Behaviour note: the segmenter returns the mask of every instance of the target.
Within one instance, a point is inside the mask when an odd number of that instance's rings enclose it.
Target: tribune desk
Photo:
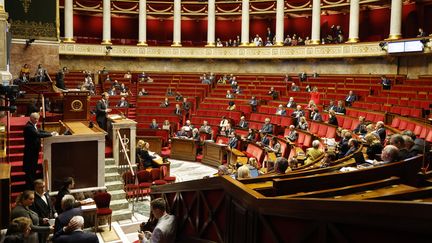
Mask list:
[[[109,118],[109,126],[107,127],[112,127],[112,135],[113,151],[113,155],[116,165],[128,165],[128,164],[123,147],[121,144],[120,139],[122,140],[124,144],[126,149],[126,153],[127,153],[131,163],[131,165],[135,165],[136,161],[136,124],[138,123],[130,119],[124,118],[118,115],[111,115],[107,118]]]
[[[89,190],[95,190],[104,188],[105,178],[105,131],[96,126],[89,129],[87,121],[66,122],[62,125],[69,131],[71,135],[62,135],[45,138],[43,142],[44,175],[47,180],[47,186],[50,191],[57,191],[61,188],[64,178],[70,176],[75,179],[75,189],[87,188]]]
[[[198,145],[196,141],[189,139],[176,138],[172,138],[171,141],[171,156],[169,156],[173,159],[178,159],[183,160],[194,161],[196,160],[197,148]]]
[[[211,141],[207,141],[204,143],[202,163],[203,161],[203,163],[218,167],[220,165],[221,165],[225,155],[226,155],[226,151],[227,145],[223,144],[218,144]]]

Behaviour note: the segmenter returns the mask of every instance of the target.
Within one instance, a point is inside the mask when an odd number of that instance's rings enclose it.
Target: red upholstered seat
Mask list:
[[[317,134],[319,129],[319,124],[315,122],[311,122],[310,125],[310,133],[315,134]]]
[[[392,120],[391,127],[396,128],[398,128],[401,120],[400,119],[399,117],[396,117]]]
[[[423,127],[419,137],[423,139],[425,139],[429,132],[429,129],[427,127]]]
[[[327,132],[328,126],[325,124],[319,124],[318,135],[318,137],[325,137]]]
[[[408,130],[413,131],[415,127],[415,124],[411,122],[410,121],[407,125],[406,130]]]
[[[432,130],[429,130],[428,134],[425,139],[427,142],[431,143],[432,141]]]
[[[350,129],[352,124],[352,120],[350,119],[345,118],[342,125],[342,128],[346,129]]]
[[[164,165],[162,167],[161,165],[162,175],[163,180],[167,182],[168,183],[170,183],[175,182],[176,178],[175,176],[168,176],[168,167]]]
[[[419,136],[422,130],[423,130],[423,126],[422,126],[418,124],[416,124],[414,130],[413,128],[413,133],[417,136]]]
[[[96,233],[99,225],[99,218],[106,218],[108,219],[109,229],[111,232],[111,227],[112,211],[110,208],[111,194],[110,194],[106,192],[100,192],[95,194],[93,199],[94,199],[97,209],[97,213],[95,223],[95,231]]]
[[[398,128],[400,130],[405,130],[407,128],[408,122],[405,120],[401,120],[401,121]]]
[[[109,208],[99,208],[101,209],[97,209],[97,215],[105,215],[112,214],[112,210]]]
[[[328,138],[335,138],[336,136],[336,129],[337,131],[336,127],[330,127],[330,125],[327,129],[327,131],[325,137]]]

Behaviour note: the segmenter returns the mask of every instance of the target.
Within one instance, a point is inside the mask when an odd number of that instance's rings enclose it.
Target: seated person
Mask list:
[[[175,107],[174,114],[178,115],[179,116],[183,115],[182,114],[182,110],[180,106],[180,104],[176,104]]]
[[[145,89],[144,87],[139,91],[138,96],[144,96],[148,95],[148,93]]]
[[[234,97],[234,96],[231,92],[230,90],[227,90],[226,98],[229,99],[233,99]]]
[[[127,95],[131,94],[130,90],[126,87],[124,83],[121,83],[119,90],[120,90],[120,95],[127,96]]]
[[[246,165],[242,165],[239,169],[238,167],[237,174],[237,179],[240,179],[251,178],[249,167]]]
[[[156,119],[152,119],[152,121],[149,127],[151,129],[159,129],[159,127],[157,123]]]
[[[259,131],[260,133],[267,134],[272,134],[273,132],[273,126],[270,122],[270,118],[265,118],[265,119],[264,123],[265,122],[262,127]]]
[[[241,115],[240,120],[238,124],[238,127],[241,128],[245,129],[248,128],[248,122],[246,121],[244,116],[242,116]]]
[[[258,169],[258,163],[256,159],[257,158],[251,157],[248,160],[248,161],[247,165],[250,171],[251,177],[253,178],[259,176],[260,173]]]
[[[242,92],[242,91],[239,85],[237,85],[236,88],[233,89],[233,93],[236,94],[241,94]]]
[[[343,102],[340,100],[339,99],[337,107],[335,109],[336,113],[344,114],[344,115],[346,114],[346,110],[344,106],[343,107]]]
[[[298,87],[295,83],[292,83],[291,86],[291,91],[296,92],[300,91],[299,85]]]
[[[330,99],[329,104],[326,108],[327,111],[333,110],[336,111],[336,105],[334,105],[334,101],[332,99],[331,101]]]
[[[357,151],[359,147],[359,143],[356,139],[352,138],[348,141],[348,146],[349,148],[347,152],[342,156],[345,157],[346,157],[352,154],[356,151]]]
[[[321,122],[322,120],[321,113],[320,115],[319,110],[316,106],[311,113],[311,118],[313,121],[317,121]]]
[[[384,75],[381,76],[381,80],[380,84],[382,84],[383,91],[384,90],[390,90],[391,88],[391,81]]]
[[[171,125],[169,121],[170,120],[165,120],[162,125],[162,130],[168,130],[169,132],[170,135],[171,133]]]
[[[296,110],[295,109],[291,115],[291,117],[295,118],[294,121],[294,125],[297,125],[299,123],[301,116],[302,118],[305,114],[305,112],[303,111],[301,106],[299,105],[297,105]]]
[[[272,137],[272,138],[268,147],[268,150],[271,152],[275,153],[276,156],[279,157],[281,156],[281,146],[277,138],[278,137]]]
[[[278,174],[285,174],[288,168],[289,164],[287,159],[283,157],[278,157],[276,160],[274,167],[274,172]]]
[[[6,235],[2,242],[6,243],[25,242],[30,242],[31,237],[29,237],[31,234],[31,230],[32,222],[31,218],[27,217],[17,217],[12,220],[9,224]],[[32,239],[35,240],[37,239]]]
[[[114,87],[112,87],[107,93],[111,96],[116,96],[117,94],[116,88]]]
[[[320,144],[319,140],[314,140],[312,143],[312,147],[307,149],[306,156],[305,165],[307,165],[311,163],[321,156],[324,152],[319,148]]]
[[[112,87],[115,87],[116,89],[120,89],[120,85],[118,81],[119,80],[114,80],[113,85],[112,83]],[[91,79],[91,77],[89,76],[87,77]]]
[[[384,122],[382,121],[378,121],[375,126],[375,130],[374,133],[378,135],[380,139],[382,144],[384,144],[384,143],[386,136],[386,130],[384,124]]]
[[[233,133],[235,131],[234,128],[232,128],[230,123],[229,122],[226,126],[221,128],[220,134],[223,136],[227,136],[227,137]]]
[[[308,131],[308,124],[306,119],[303,115],[301,118],[300,116],[300,119],[297,125],[297,128],[305,131]]]
[[[207,121],[205,120],[204,120],[202,125],[199,129],[200,132],[205,132],[203,133],[211,134],[212,132],[211,126],[209,126]]]
[[[151,77],[144,72],[142,72],[139,76],[138,74],[138,78],[139,82],[146,82],[150,83],[154,81]]]
[[[169,101],[168,97],[165,97],[164,101],[160,104],[160,107],[165,108],[169,106]]]
[[[229,102],[228,106],[226,110],[232,111],[236,109],[236,105],[235,105],[234,101],[229,101]]]
[[[398,157],[399,151],[399,150],[396,146],[392,145],[388,145],[384,147],[381,154],[381,160],[383,161],[374,161],[374,165],[380,165],[395,162],[399,161]]]
[[[394,134],[390,136],[389,144],[396,146],[399,150],[398,155],[398,160],[404,160],[410,157],[408,156],[410,155],[408,149],[406,148],[405,141],[403,138],[404,137],[400,134]]]
[[[345,106],[350,107],[351,107],[353,102],[357,100],[356,94],[355,96],[353,92],[354,91],[349,91],[349,94],[346,96],[345,101]]]
[[[80,207],[75,207],[76,201],[73,195],[66,195],[62,198],[61,203],[61,205],[63,212],[60,214],[58,216],[55,220],[54,228],[54,232],[56,233],[62,230],[63,227],[67,226],[69,222],[72,217],[82,215],[82,211]]]
[[[104,82],[111,82],[112,81],[109,75],[110,74],[107,74],[105,79]]]
[[[142,140],[138,140],[136,150],[136,160],[139,165],[139,168],[144,168],[142,169],[153,167],[153,160],[156,159],[156,156],[150,155],[149,150],[150,144]]]
[[[403,137],[405,145],[406,150],[408,150],[408,153],[407,158],[413,157],[419,154],[423,154],[423,150],[425,149],[425,145],[424,145],[421,147],[416,144],[415,143],[411,136],[407,135],[403,135],[402,137]],[[425,155],[426,157],[428,156],[426,155]]]
[[[274,101],[275,100],[277,99],[279,94],[278,93],[274,88],[275,87],[271,87],[269,93],[268,91],[268,95],[270,95]]]
[[[359,116],[359,123],[355,129],[352,131],[356,134],[362,135],[364,136],[367,132],[366,126],[367,127],[365,120],[365,117],[361,116]]]
[[[286,111],[284,107],[282,107],[284,106],[280,104],[276,110],[276,115],[286,116],[284,115],[286,115]]]
[[[168,87],[166,92],[166,96],[174,96],[175,95],[172,90],[171,87]]]
[[[255,96],[252,96],[250,102],[249,100],[249,104],[251,107],[253,112],[256,112],[257,110],[258,101],[257,100]]]
[[[223,129],[230,123],[228,119],[226,118],[224,117],[226,116],[222,116],[222,118],[219,125],[220,128]]]
[[[328,124],[335,125],[333,126],[338,126],[338,121],[336,116],[336,112],[334,110],[330,110],[329,113],[328,120]]]
[[[322,160],[321,161],[321,167],[324,168],[330,166],[332,162],[336,160],[337,158],[336,153],[335,155],[334,151],[326,151]]]
[[[250,128],[249,127],[248,134],[243,138],[246,140],[251,142],[255,142],[256,140],[256,135],[254,130]]]
[[[190,133],[189,133],[185,131],[185,127],[182,127],[178,132],[177,130],[176,136],[180,138],[188,138],[190,137]]]
[[[93,243],[98,243],[99,241],[95,233],[85,232],[83,231],[84,223],[84,218],[81,216],[75,216],[70,219],[70,220],[67,225],[54,235],[53,242],[56,243],[80,242]]]
[[[182,109],[187,113],[188,113],[192,106],[192,104],[188,101],[186,97],[184,97],[183,100],[182,105]]]
[[[234,131],[231,133],[230,133],[228,137],[229,137],[228,146],[228,147],[232,149],[233,148],[237,148],[238,144],[238,137]]]
[[[72,177],[68,177],[64,179],[62,188],[59,191],[56,197],[55,204],[55,208],[57,212],[59,214],[63,212],[62,206],[61,203],[62,200],[65,195],[71,194],[70,190],[74,188],[75,184],[75,182],[73,178]],[[74,207],[77,207],[82,206],[80,205],[84,203],[78,202],[77,201],[74,205]]]
[[[200,141],[200,136],[198,128],[194,128],[193,127],[192,132],[190,139],[194,140],[195,141]]]
[[[365,143],[367,146],[366,152],[368,159],[370,159],[372,160],[376,158],[376,155],[381,154],[383,147],[379,138],[371,133],[369,133],[364,137]]]
[[[185,131],[190,133],[194,129],[193,125],[192,125],[190,120],[187,120],[185,124],[182,128],[184,128]]]
[[[138,243],[168,243],[175,242],[176,232],[175,234],[176,229],[175,216],[167,214],[166,209],[167,208],[165,200],[162,198],[159,198],[152,200],[150,204],[151,212],[156,220],[157,218],[157,223],[153,231],[153,232],[146,231],[144,232],[139,232],[138,236],[140,241]]]
[[[130,71],[126,72],[128,73],[125,73],[124,77],[125,79],[129,79],[129,81],[132,77],[132,75]]]
[[[295,102],[293,97],[290,97],[288,102],[286,106],[288,108],[296,108],[297,105],[296,102]]]
[[[35,76],[35,80],[38,82],[42,82],[47,81],[47,76],[46,78],[47,73],[46,69],[42,67],[42,64],[39,64],[36,71]]]
[[[116,107],[123,108],[128,108],[129,105],[125,98],[126,97],[121,97],[121,98],[117,104]]]
[[[294,125],[290,125],[289,128],[289,134],[285,137],[288,141],[293,142],[295,142],[298,138],[298,134],[296,130],[295,129]]]
[[[28,64],[24,64],[20,71],[20,74],[18,75],[23,76],[29,77],[30,73],[30,70]]]
[[[183,97],[180,92],[176,92],[176,93],[175,97],[176,95],[175,100],[178,101],[182,101],[183,99]]]

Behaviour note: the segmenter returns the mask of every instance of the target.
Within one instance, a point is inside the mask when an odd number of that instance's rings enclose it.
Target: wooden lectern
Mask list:
[[[47,184],[50,191],[58,191],[61,187],[65,178],[70,176],[74,178],[76,183],[75,188],[80,189],[84,189],[88,191],[105,188],[105,131],[96,126],[92,128],[88,127],[87,121],[82,122],[65,122],[64,125],[71,135],[62,135],[44,138],[43,145],[43,158],[48,168],[44,167],[44,178],[48,178]]]
[[[89,108],[88,104],[89,98],[89,91],[69,91],[63,93],[64,98],[63,101],[63,121],[84,121],[89,120]]]
[[[226,149],[227,145],[223,144],[219,144],[212,142],[208,142],[206,141],[204,145],[203,152],[203,156],[202,161],[203,163],[218,167],[220,165],[223,163],[224,157],[226,154]]]
[[[177,159],[190,161],[194,161],[196,160],[197,148],[197,142],[193,140],[187,139],[176,138],[172,138],[171,141],[171,158],[173,159]]]
[[[128,162],[126,158],[128,156],[129,159],[132,166],[136,164],[136,126],[137,122],[127,118],[117,115],[108,115],[110,125],[107,127],[112,127],[112,135],[113,151],[113,155],[116,165],[128,165]],[[121,141],[120,143],[120,138],[123,142],[125,148],[123,148]]]

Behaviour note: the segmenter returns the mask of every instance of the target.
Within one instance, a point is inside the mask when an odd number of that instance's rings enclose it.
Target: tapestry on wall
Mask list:
[[[6,11],[9,15],[9,20],[11,27],[12,38],[25,39],[50,40],[58,40],[57,6],[58,2],[57,0],[7,0],[5,4]]]

